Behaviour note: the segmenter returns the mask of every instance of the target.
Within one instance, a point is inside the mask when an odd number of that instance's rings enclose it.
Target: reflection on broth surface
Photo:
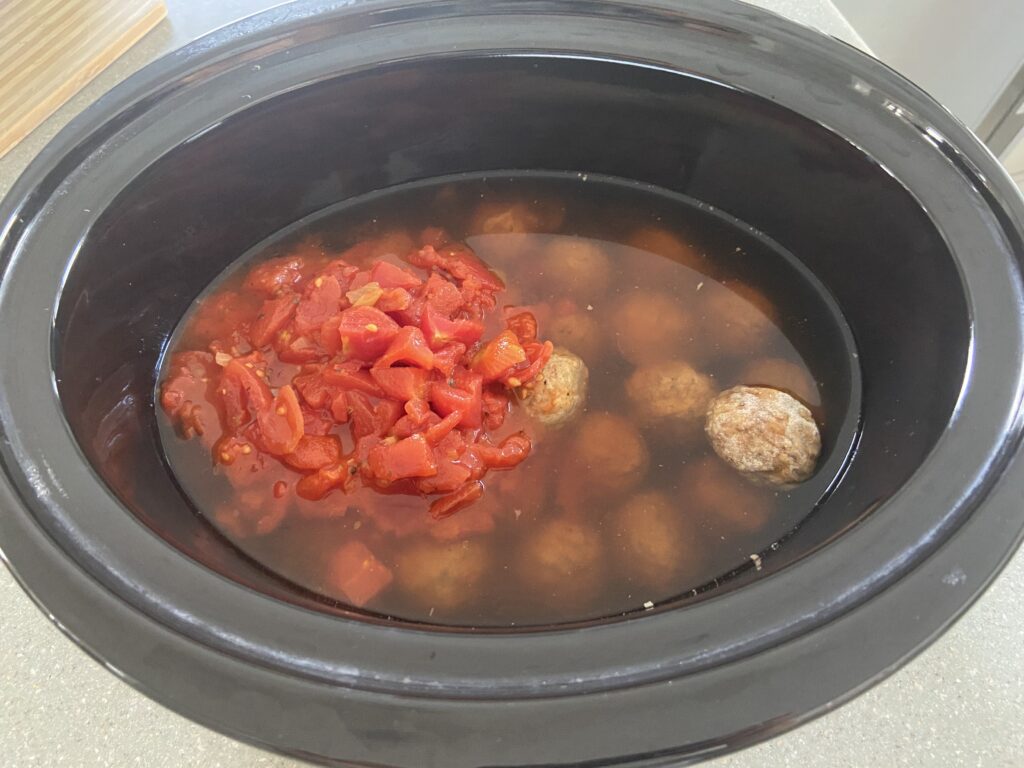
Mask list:
[[[262,243],[232,265],[185,316],[164,359],[159,392],[162,441],[171,467],[197,509],[240,549],[277,575],[326,599],[403,620],[481,627],[529,626],[615,616],[707,589],[782,538],[813,510],[832,478],[816,476],[803,485],[763,487],[719,459],[705,434],[705,414],[716,395],[738,384],[779,389],[806,405],[822,433],[825,455],[835,447],[832,427],[844,419],[814,369],[815,323],[827,317],[790,258],[741,225],[684,199],[611,180],[521,176],[491,179],[473,177],[388,191],[319,214]]]

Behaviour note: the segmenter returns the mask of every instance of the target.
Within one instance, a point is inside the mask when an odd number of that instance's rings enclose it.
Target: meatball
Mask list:
[[[821,440],[818,428],[809,410],[792,396],[782,391],[765,387],[737,386],[725,391],[713,400],[708,410],[705,430],[716,453],[726,462],[751,480],[778,486],[784,486],[802,482],[811,476],[821,449]]]
[[[601,539],[597,532],[590,527],[566,518],[557,518],[541,524],[524,543],[519,557],[519,569],[522,580],[550,600],[579,600],[589,598],[595,593],[602,571],[602,554]]]
[[[624,358],[632,363],[640,365],[674,357],[693,344],[696,325],[695,316],[677,301],[664,293],[642,290],[635,290],[625,295],[614,308],[611,320],[617,346]]]
[[[508,263],[541,250],[546,240],[535,233],[555,232],[561,227],[565,212],[564,205],[547,201],[519,202],[486,201],[479,204],[473,214],[467,227],[468,243],[479,256],[487,262]]]
[[[631,423],[621,417],[608,413],[595,413],[587,416],[581,423],[569,449],[574,467],[579,469],[578,475],[591,492],[624,491],[634,486],[644,477],[648,464],[648,451],[641,435]]]
[[[732,283],[727,286],[717,283],[710,283],[703,289],[702,322],[702,333],[716,352],[734,355],[743,355],[758,352],[764,345],[776,327],[775,321],[776,313],[771,303],[759,291],[740,283]]]
[[[520,389],[519,393],[525,412],[546,426],[560,426],[574,418],[581,410],[586,399],[588,376],[588,369],[581,359],[572,353],[562,349],[556,349],[543,369],[532,382]]]
[[[475,596],[475,586],[485,572],[488,562],[488,553],[483,543],[478,539],[466,540],[449,543],[439,543],[421,540],[398,554],[394,577],[401,590],[417,599],[422,605],[442,611],[456,608]]]
[[[617,554],[624,569],[644,585],[662,589],[686,586],[680,581],[695,574],[701,555],[696,528],[687,514],[660,492],[645,492],[632,497],[617,513],[615,519],[616,542],[620,545]]]
[[[625,387],[627,396],[640,423],[646,427],[656,427],[676,436],[699,435],[710,403],[717,391],[711,378],[698,372],[687,363],[675,359],[640,367],[627,379]]]
[[[544,289],[557,298],[572,297],[585,302],[596,302],[602,297],[609,285],[612,268],[608,257],[598,242],[590,239],[564,236],[552,238],[544,249],[538,269],[538,279]]]
[[[601,349],[601,333],[600,326],[592,312],[584,311],[578,311],[555,317],[545,324],[543,335],[557,345],[575,350],[583,360],[592,364]]]
[[[822,403],[817,385],[807,370],[793,362],[780,358],[763,358],[752,362],[744,369],[739,377],[739,383],[748,386],[770,387],[789,393],[811,407],[818,407]]]
[[[676,234],[666,229],[657,227],[642,227],[631,234],[627,241],[629,246],[665,257],[672,261],[702,272],[706,271],[706,259],[694,246],[686,242]]]
[[[773,507],[772,494],[765,489],[745,482],[716,458],[708,457],[686,466],[680,478],[679,495],[688,500],[688,511],[711,531],[734,532],[751,532],[762,528],[766,523]]]

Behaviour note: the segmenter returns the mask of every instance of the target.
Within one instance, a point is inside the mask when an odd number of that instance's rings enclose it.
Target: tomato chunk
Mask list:
[[[434,364],[434,355],[427,343],[422,332],[419,328],[406,326],[399,330],[385,352],[375,363],[375,367],[388,367],[400,362],[426,369],[432,368]]]
[[[332,556],[328,567],[327,582],[331,589],[349,603],[357,607],[363,607],[392,582],[393,576],[390,570],[374,556],[372,552],[360,541],[354,540],[346,543]]]
[[[439,520],[450,516],[472,504],[482,497],[484,489],[482,484],[478,479],[467,483],[457,490],[432,502],[430,509],[431,516]]]
[[[301,470],[317,470],[326,466],[339,463],[342,457],[342,446],[340,440],[334,435],[317,436],[305,434],[301,438],[292,453],[284,455],[281,459],[288,465]]]
[[[415,399],[421,399],[427,396],[431,373],[419,368],[406,367],[392,368],[374,368],[370,370],[370,375],[388,397],[404,402]]]
[[[374,478],[380,483],[386,486],[400,479],[432,476],[437,474],[438,468],[431,447],[422,435],[414,435],[390,444],[380,443],[371,450],[367,459],[368,468]]]
[[[303,415],[294,390],[289,384],[280,389],[271,406],[258,412],[257,417],[262,448],[270,454],[280,456],[291,453],[295,450],[304,433],[304,422]]]
[[[331,354],[340,353],[343,357],[367,361],[373,361],[385,352],[399,330],[398,324],[386,314],[372,306],[360,306],[344,310],[337,317],[325,322],[321,330],[321,338],[325,348]]]
[[[421,324],[421,329],[431,350],[437,350],[454,342],[470,346],[480,340],[484,332],[484,327],[481,322],[469,319],[447,319],[429,304],[424,309]]]
[[[320,328],[327,319],[337,313],[340,308],[342,293],[341,285],[335,276],[328,275],[315,278],[309,285],[307,293],[298,303],[295,310],[295,329],[300,334],[307,334],[316,329]]]
[[[296,309],[298,298],[289,292],[274,299],[269,299],[264,302],[250,330],[250,340],[255,347],[262,347],[270,343],[276,335],[291,319]]]
[[[421,279],[411,272],[401,267],[385,261],[378,261],[371,270],[369,279],[385,289],[399,288],[408,290],[420,287],[424,283]]]
[[[475,356],[471,365],[472,370],[482,375],[484,382],[491,382],[502,378],[510,373],[514,368],[527,360],[526,352],[520,344],[518,336],[509,329],[499,334],[485,345]]]

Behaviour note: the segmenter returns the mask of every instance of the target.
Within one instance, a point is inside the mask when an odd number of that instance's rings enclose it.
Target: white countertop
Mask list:
[[[994,585],[955,627],[902,670],[842,708],[776,739],[713,763],[714,768],[760,768],[791,765],[803,768],[862,768],[866,766],[1024,766],[1024,559],[1019,553]],[[301,763],[254,749],[203,728],[155,704],[103,669],[56,629],[19,588],[5,569],[0,568],[0,760],[10,768],[65,765],[80,768],[139,765],[147,768],[294,767]],[[28,161],[67,121],[105,91],[150,60],[222,24],[277,4],[267,0],[167,0],[169,18],[0,161],[0,194],[5,192]],[[828,0],[754,0],[758,4],[864,48],[862,42]]]

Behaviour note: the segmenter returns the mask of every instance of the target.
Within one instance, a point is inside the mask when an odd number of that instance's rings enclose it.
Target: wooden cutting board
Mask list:
[[[163,0],[0,0],[0,157],[158,23],[167,14]]]

